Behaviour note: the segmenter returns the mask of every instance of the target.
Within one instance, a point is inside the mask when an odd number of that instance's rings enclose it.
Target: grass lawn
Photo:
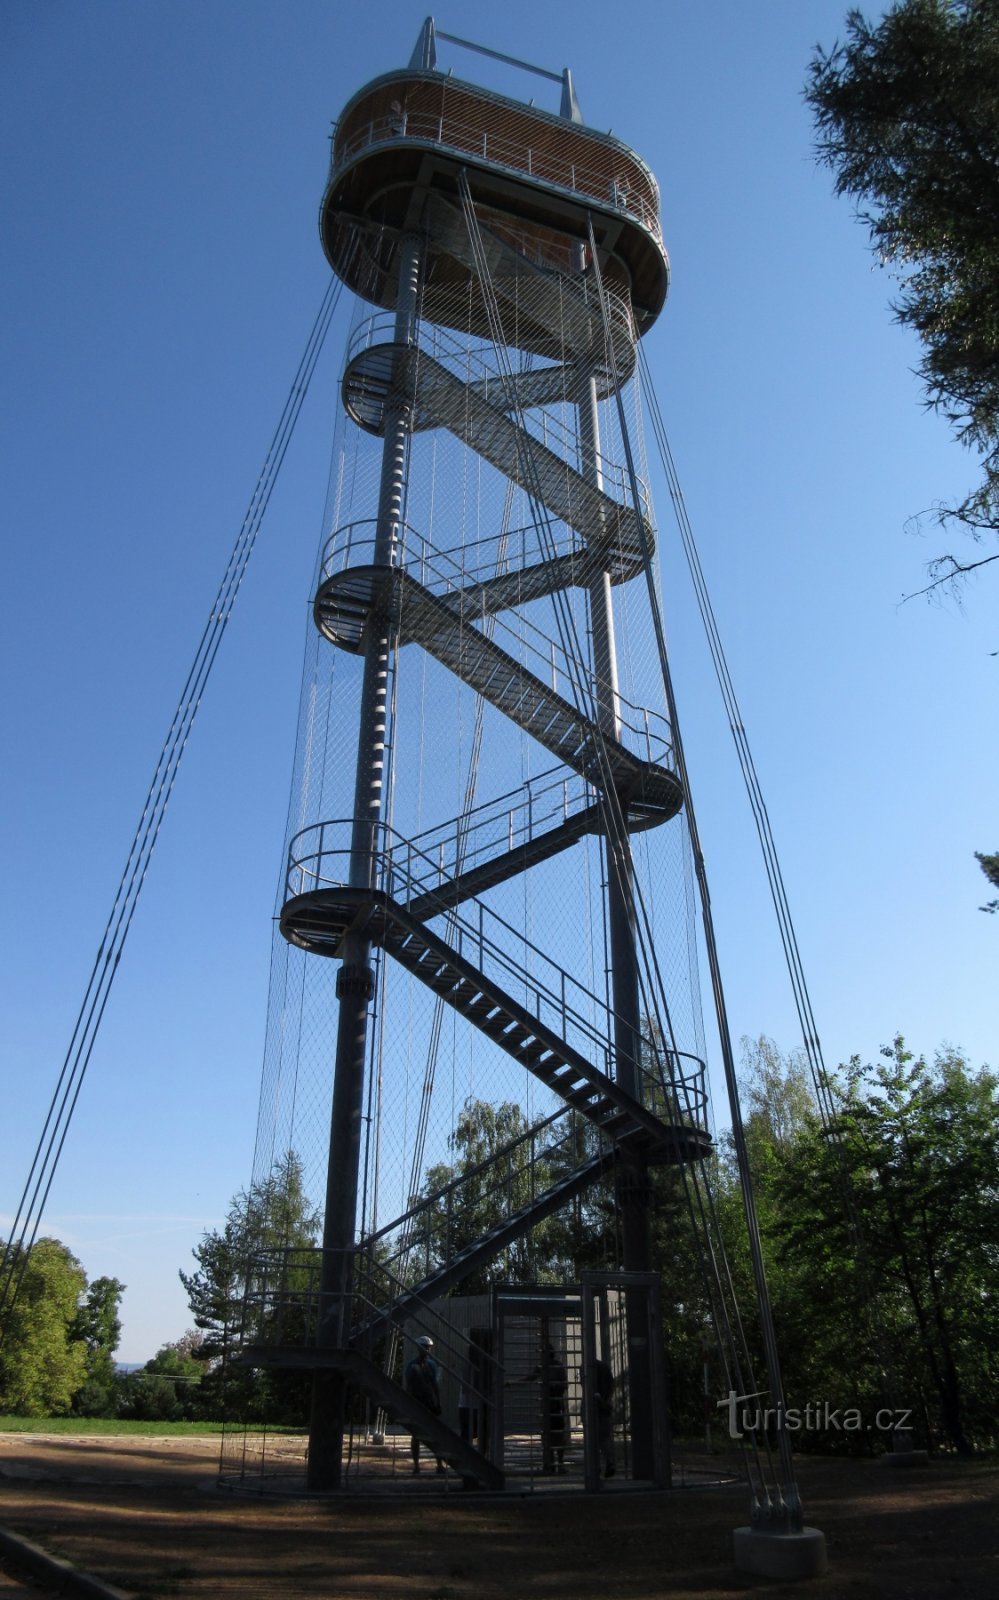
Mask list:
[[[177,1436],[202,1436],[222,1433],[224,1425],[220,1422],[204,1421],[142,1421],[112,1418],[56,1417],[24,1417],[0,1415],[0,1432],[15,1433],[36,1433],[78,1435],[123,1435],[166,1437]]]

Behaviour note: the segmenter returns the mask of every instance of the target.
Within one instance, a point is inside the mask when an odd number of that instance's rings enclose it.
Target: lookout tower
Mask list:
[[[597,1364],[612,1368],[628,1473],[638,1482],[668,1482],[658,1287],[649,1235],[655,1174],[696,1168],[709,1149],[684,793],[651,618],[656,586],[654,521],[645,482],[635,378],[638,344],[662,311],[670,282],[655,178],[625,142],[584,126],[569,72],[540,74],[558,84],[560,109],[543,110],[437,70],[436,44],[466,45],[427,22],[409,67],[372,80],[347,103],[336,127],[319,231],[330,266],[359,300],[342,376],[342,406],[314,596],[315,644],[306,676],[281,931],[288,946],[272,1020],[258,1160],[304,1146],[306,1118],[329,1134],[305,1170],[326,1182],[321,1250],[281,1253],[257,1265],[245,1338],[248,1361],[313,1375],[308,1487],[325,1492],[341,1485],[352,1393],[416,1429],[467,1484],[501,1485],[508,1470],[502,1426],[470,1443],[447,1418],[416,1412],[401,1380],[406,1341],[432,1326],[442,1367],[455,1371],[467,1350],[453,1295],[471,1281],[493,1298],[482,1311],[474,1407],[498,1415],[511,1382],[504,1328],[539,1326],[537,1382],[549,1382],[546,1360],[569,1370],[582,1413],[593,1421]],[[587,1217],[600,1217],[603,1254],[594,1265]],[[595,1431],[588,1432],[587,1478],[595,1482]]]

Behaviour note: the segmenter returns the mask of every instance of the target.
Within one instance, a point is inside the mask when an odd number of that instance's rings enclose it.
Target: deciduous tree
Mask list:
[[[86,1382],[74,1398],[74,1410],[84,1415],[106,1415],[114,1413],[115,1404],[116,1372],[114,1358],[121,1336],[119,1309],[125,1285],[115,1278],[101,1276],[90,1283],[70,1331],[71,1338],[82,1339],[86,1349]]]
[[[23,1270],[18,1296],[7,1316],[0,1352],[0,1412],[33,1416],[60,1415],[69,1412],[74,1396],[85,1381],[87,1370],[87,1344],[75,1334],[76,1321],[87,1278],[79,1261],[60,1241],[42,1237],[34,1244]]]
[[[441,1196],[428,1217],[424,1241],[419,1252],[421,1270],[442,1264],[553,1185],[566,1170],[585,1153],[584,1134],[578,1123],[570,1129],[569,1120],[533,1133],[520,1106],[510,1101],[495,1105],[470,1098],[462,1108],[450,1139],[453,1161],[434,1164],[425,1173],[423,1197]],[[462,1281],[462,1293],[476,1293],[494,1282],[551,1281],[571,1271],[570,1237],[576,1212],[545,1218]]]
[[[130,1373],[121,1386],[121,1414],[140,1420],[176,1420],[197,1416],[201,1412],[199,1391],[206,1365],[190,1353],[189,1338],[180,1341],[165,1344],[138,1372]]]

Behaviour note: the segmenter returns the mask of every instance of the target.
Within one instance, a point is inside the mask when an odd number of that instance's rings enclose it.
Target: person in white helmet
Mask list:
[[[436,1416],[442,1412],[439,1385],[439,1368],[432,1355],[434,1340],[425,1334],[416,1340],[416,1353],[405,1368],[405,1386],[408,1393]],[[411,1446],[414,1476],[420,1472],[420,1441],[418,1434],[413,1432]],[[446,1469],[443,1460],[435,1454],[437,1472],[442,1475]]]

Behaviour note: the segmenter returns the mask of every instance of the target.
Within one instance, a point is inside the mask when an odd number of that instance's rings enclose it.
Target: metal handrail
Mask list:
[[[608,180],[605,172],[597,172],[571,160],[507,137],[447,115],[404,110],[368,121],[351,134],[336,140],[332,149],[330,183],[366,149],[382,143],[426,144],[461,155],[472,155],[519,177],[540,181],[596,202],[603,209],[609,208],[637,222],[662,246],[663,242],[659,209],[630,185],[629,177],[622,173]]]
[[[344,366],[345,373],[358,358],[372,350],[392,348],[414,351],[444,366],[449,361],[461,368],[452,374],[471,388],[478,382],[493,384],[502,402],[508,374],[497,361],[495,347],[485,342],[468,343],[454,338],[437,325],[425,339],[409,339],[400,344],[394,313],[378,312],[364,319],[354,329],[349,339]],[[527,435],[561,455],[569,465],[575,465],[571,458],[578,455],[579,441],[576,428],[549,409],[541,409],[538,415],[533,409],[524,414],[524,422],[532,425],[539,431]],[[593,466],[602,479],[604,493],[625,508],[630,508],[632,496],[632,476],[624,465],[598,452],[593,452]],[[636,476],[640,511],[647,522],[651,519],[651,499],[647,482],[640,476]],[[618,313],[627,332],[630,325],[630,313],[622,301]],[[496,409],[506,415],[507,406],[501,402]],[[591,362],[586,370],[596,370]]]
[[[448,1198],[465,1184],[485,1174],[497,1163],[510,1157],[521,1145],[536,1138],[542,1132],[570,1114],[574,1108],[565,1106],[532,1125],[491,1155],[478,1162],[429,1195],[412,1199],[408,1210],[365,1236],[364,1245],[369,1248],[384,1239],[388,1238],[439,1202],[444,1196]],[[408,1238],[403,1248],[408,1249],[418,1248],[420,1236]],[[565,1135],[552,1146],[546,1146],[542,1153],[546,1155],[566,1141]],[[396,1257],[391,1255],[386,1260],[391,1261]],[[485,1190],[487,1196],[495,1191]]]
[[[450,1243],[454,1224],[460,1214],[460,1194],[463,1188],[499,1171],[501,1164],[508,1161],[513,1151],[528,1142],[533,1143],[544,1130],[572,1114],[573,1107],[564,1107],[530,1128],[489,1157],[476,1164],[412,1207],[409,1212],[366,1238],[365,1244],[388,1238],[412,1218],[419,1217],[423,1220],[419,1231],[408,1233],[379,1261],[386,1266],[438,1244],[441,1265],[446,1267],[452,1258]],[[532,1152],[529,1167],[512,1174],[508,1171],[476,1191],[476,1203],[481,1205],[502,1198],[513,1176],[522,1176],[529,1170],[533,1172],[538,1163],[555,1160],[561,1152],[575,1149],[580,1129],[574,1124],[548,1144]],[[521,1207],[515,1202],[505,1216],[511,1215]]]
[[[465,547],[439,552],[406,524],[399,524],[404,536],[394,543],[392,565],[404,570],[439,600],[497,575],[494,567],[467,569],[464,565]],[[630,740],[638,757],[660,767],[671,767],[674,751],[670,724],[664,715],[650,707],[636,704],[615,690],[615,705],[619,727],[618,741],[628,749]],[[521,616],[516,642],[526,658],[525,667],[557,692],[560,677],[569,699],[575,699],[578,668],[561,643],[552,639],[535,623]],[[374,565],[377,523],[375,519],[358,519],[335,529],[323,548],[318,581],[321,585],[356,566]],[[538,550],[538,558],[582,553],[576,543],[567,541],[553,552]],[[507,626],[497,617],[497,625],[505,630]],[[518,531],[528,534],[535,530],[528,528]],[[499,575],[516,575],[517,569]],[[359,531],[370,527],[370,535]]]
[[[448,915],[447,942],[481,972],[494,963],[510,993],[525,991],[524,1005],[542,1027],[557,1031],[559,1038],[611,1078],[616,1013],[555,961],[476,897],[470,897],[465,906],[473,908],[474,922],[443,900],[439,912],[423,910],[425,919]],[[307,826],[293,837],[289,846],[286,899],[323,889],[339,889],[349,885],[352,819],[332,819]],[[402,905],[433,898],[432,883],[439,870],[418,846],[381,822],[373,828],[374,839],[382,841],[372,849],[374,880],[391,899]],[[698,1117],[706,1111],[705,1063],[687,1052],[678,1052],[647,1039],[656,1070],[637,1062],[639,1078],[647,1087],[647,1103],[653,1106],[662,1093],[676,1096],[675,1104],[667,1108],[682,1122],[701,1127]],[[551,972],[550,984],[526,969],[525,956]],[[581,1006],[600,1019],[599,1024],[588,1019]],[[693,1069],[681,1067],[681,1061],[694,1063]]]
[[[531,523],[475,543],[438,550],[405,522],[397,527],[393,565],[404,567],[433,593],[444,596],[495,577],[513,574],[529,565],[562,556],[585,556],[587,547],[575,530],[567,529],[560,540],[543,539],[535,525]],[[376,540],[377,518],[363,518],[339,525],[326,540],[320,560],[319,583],[323,583],[354,566],[369,565]],[[485,552],[485,546],[497,546],[504,540],[508,550],[500,562],[499,555]]]
[[[425,1316],[435,1332],[435,1344],[444,1346],[454,1364],[441,1360],[435,1347],[435,1360],[443,1370],[460,1379],[481,1404],[491,1404],[491,1392],[474,1387],[464,1366],[466,1356],[442,1330],[439,1310],[412,1290],[384,1262],[376,1261],[364,1245],[344,1251],[315,1246],[276,1247],[257,1252],[246,1261],[241,1316],[241,1340],[242,1346],[316,1348],[322,1345],[345,1350],[364,1344],[364,1324],[371,1318],[383,1318],[404,1295],[413,1309],[406,1312],[410,1321]],[[350,1273],[330,1273],[330,1279],[350,1283],[344,1295],[323,1291],[324,1268],[331,1262],[344,1261]],[[504,1369],[491,1353],[480,1349],[479,1356],[490,1368],[494,1388],[503,1381]]]
[[[471,871],[479,862],[531,842],[541,832],[565,822],[598,803],[597,791],[586,779],[558,766],[537,774],[515,790],[483,803],[441,824],[425,829],[413,837],[413,842],[426,857],[438,861],[439,885],[460,871]]]
[[[417,338],[402,341],[403,348],[417,346],[437,360],[452,359],[478,367],[480,376],[500,381],[502,374],[496,363],[495,345],[490,341],[458,335],[441,324],[420,325]],[[359,321],[349,336],[344,363],[344,370],[360,355],[376,345],[400,345],[395,312],[381,310]],[[629,348],[633,349],[635,343],[630,302],[624,294],[605,284],[604,293],[610,315],[611,329],[615,335],[623,334]],[[607,331],[605,311],[590,288],[588,297],[583,287],[579,286],[580,305],[591,310],[603,343]],[[595,370],[605,363],[593,364],[592,355],[586,370]],[[569,290],[578,285],[578,280],[569,279]]]

